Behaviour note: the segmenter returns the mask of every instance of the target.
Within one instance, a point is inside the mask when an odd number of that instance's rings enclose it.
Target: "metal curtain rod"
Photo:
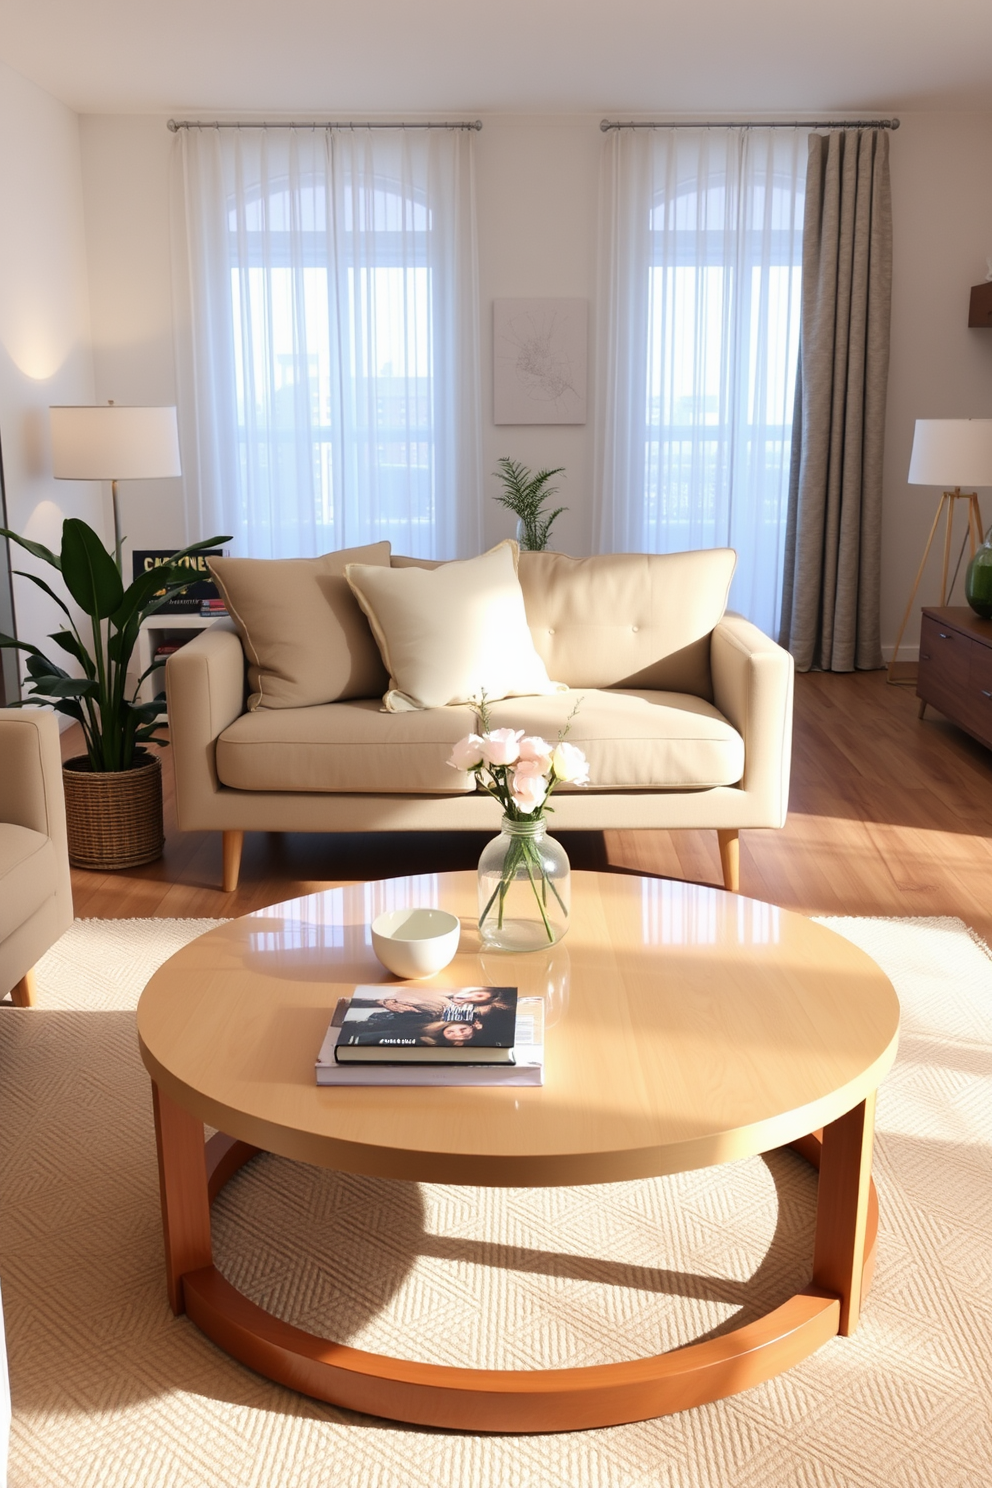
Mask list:
[[[482,120],[439,122],[303,121],[209,121],[168,119],[167,124],[169,131],[175,133],[183,129],[275,129],[348,130],[373,129],[433,130],[440,129],[482,131]]]
[[[602,132],[624,129],[672,129],[695,128],[701,129],[738,128],[794,129],[799,128],[819,129],[824,128],[874,128],[896,130],[900,127],[900,119],[849,120],[743,121],[655,121],[651,122],[602,120],[600,126]]]

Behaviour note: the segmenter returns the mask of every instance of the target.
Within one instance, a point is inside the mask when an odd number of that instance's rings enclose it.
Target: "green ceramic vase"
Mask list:
[[[969,605],[983,619],[992,619],[992,543],[987,540],[978,548],[968,567],[965,582],[965,594]]]

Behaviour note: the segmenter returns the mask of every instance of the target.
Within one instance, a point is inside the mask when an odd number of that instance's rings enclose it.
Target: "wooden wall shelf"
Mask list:
[[[971,289],[969,319],[968,324],[970,328],[985,328],[992,329],[992,282],[986,282],[975,286]]]

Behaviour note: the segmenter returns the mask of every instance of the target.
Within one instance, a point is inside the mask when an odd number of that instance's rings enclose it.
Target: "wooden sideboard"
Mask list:
[[[922,616],[917,695],[921,699],[920,718],[930,703],[949,719],[984,744],[992,748],[992,621],[982,620],[968,607],[924,608]]]

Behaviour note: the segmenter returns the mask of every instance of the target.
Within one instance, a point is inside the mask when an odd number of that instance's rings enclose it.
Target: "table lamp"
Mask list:
[[[897,638],[887,675],[887,682],[911,685],[914,679],[894,677],[894,670],[899,649],[942,515],[946,521],[941,582],[940,605],[945,605],[948,597],[948,576],[953,520],[957,500],[967,502],[968,535],[972,556],[983,540],[983,526],[977,492],[962,487],[992,486],[992,419],[917,419],[908,477],[908,483],[943,487],[929,535]]]
[[[174,406],[150,407],[118,406],[111,402],[104,406],[51,406],[50,411],[54,478],[81,480],[111,480],[112,490],[116,562],[120,570],[122,540],[119,515],[117,484],[121,480],[166,478],[181,475],[176,410]]]

